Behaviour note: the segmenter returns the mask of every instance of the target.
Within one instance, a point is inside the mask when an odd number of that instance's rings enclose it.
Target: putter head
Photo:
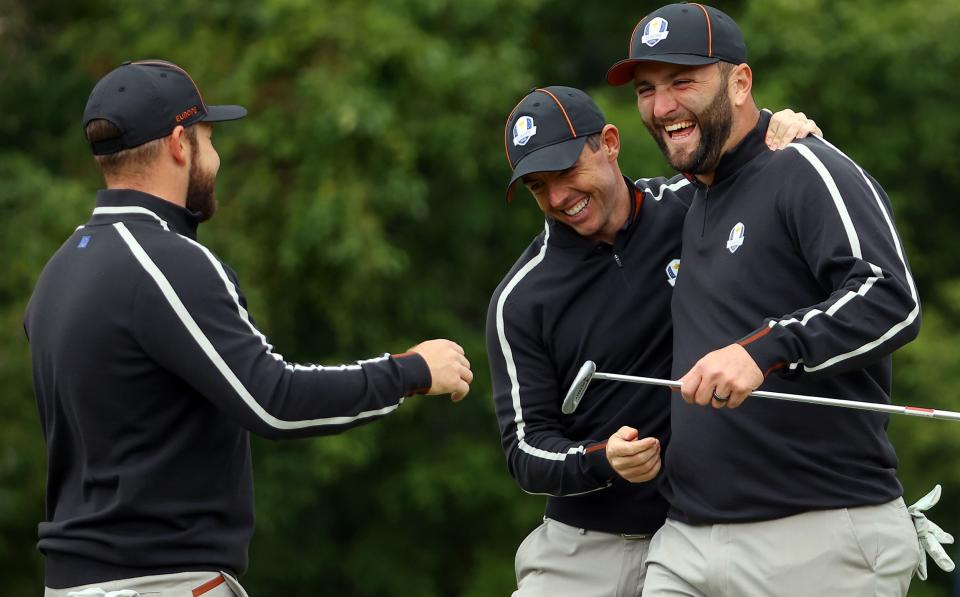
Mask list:
[[[577,408],[584,395],[586,390],[596,371],[596,364],[592,361],[588,360],[584,362],[568,390],[561,407],[562,414],[572,414]]]

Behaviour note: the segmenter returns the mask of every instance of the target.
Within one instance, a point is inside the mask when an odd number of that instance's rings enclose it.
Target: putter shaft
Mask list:
[[[861,401],[765,391],[753,391],[750,396],[779,400],[855,409],[936,419],[960,421],[960,413],[952,411],[920,407],[882,404]],[[589,360],[584,363],[570,387],[564,399],[561,410],[566,414],[574,412],[582,399],[590,382],[595,379],[663,386],[679,389],[681,385],[679,381],[619,374],[597,372],[595,363]]]

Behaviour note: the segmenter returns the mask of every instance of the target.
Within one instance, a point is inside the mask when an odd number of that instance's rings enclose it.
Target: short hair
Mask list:
[[[586,139],[586,143],[591,149],[594,153],[600,149],[602,142],[602,133],[595,133],[590,135]]]
[[[147,142],[135,147],[108,154],[94,156],[104,176],[109,177],[126,174],[138,175],[161,153],[165,136]],[[108,120],[102,119],[94,119],[85,126],[85,136],[90,144],[120,137],[122,133],[118,127]],[[185,127],[185,132],[192,145],[197,143],[196,131],[193,126]]]
[[[720,60],[722,61],[718,61],[719,69],[724,81],[728,80],[732,72],[738,65]]]

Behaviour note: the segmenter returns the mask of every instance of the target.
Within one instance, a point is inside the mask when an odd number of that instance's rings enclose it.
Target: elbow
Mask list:
[[[507,463],[507,467],[510,474],[520,489],[525,492],[531,494],[539,494],[548,493],[547,488],[543,487],[537,482],[536,475],[529,475],[529,468],[521,462],[522,458],[518,450],[514,450],[514,452],[508,456]]]
[[[919,336],[922,318],[922,311],[919,299],[915,298],[915,295],[906,289],[907,294],[904,301],[907,314],[905,321],[907,324],[902,332],[903,336],[903,343],[905,344],[914,340]]]
[[[922,310],[919,303],[917,303],[915,309],[915,316],[913,320],[905,331],[905,343],[913,341],[919,336],[922,317]]]

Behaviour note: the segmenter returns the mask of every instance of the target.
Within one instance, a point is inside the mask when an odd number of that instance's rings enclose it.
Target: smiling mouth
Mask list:
[[[678,140],[687,138],[692,134],[696,127],[696,122],[689,120],[686,120],[670,124],[663,127],[668,137],[672,140]]]
[[[581,213],[589,203],[589,197],[583,199],[573,206],[562,211],[567,215],[572,217],[577,215]]]

